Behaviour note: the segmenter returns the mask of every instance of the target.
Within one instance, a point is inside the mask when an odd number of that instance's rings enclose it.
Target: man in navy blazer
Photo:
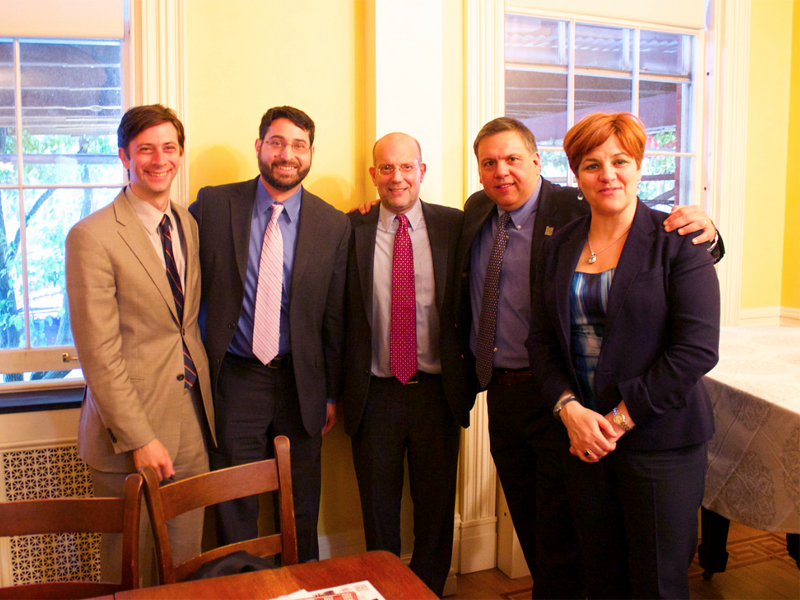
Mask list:
[[[587,205],[579,200],[577,189],[554,184],[541,177],[541,164],[533,134],[518,120],[502,116],[485,124],[473,142],[483,190],[472,195],[465,204],[464,226],[458,253],[458,267],[462,274],[457,309],[461,348],[473,368],[487,267],[501,212],[510,213],[506,249],[501,270],[491,378],[486,387],[491,451],[525,558],[534,577],[533,596],[541,598],[585,598],[559,461],[557,432],[552,412],[536,401],[538,394],[531,380],[531,366],[524,343],[530,329],[531,303],[530,288],[542,244],[554,231],[590,211]],[[682,235],[704,229],[693,241],[697,243],[719,239],[710,218],[696,206],[680,206],[665,220],[666,230],[677,229]],[[539,553],[536,538],[537,511],[548,516],[539,519]],[[537,463],[546,477],[536,478]],[[723,254],[720,239],[714,256]]]
[[[341,394],[345,272],[350,228],[348,217],[302,187],[313,157],[314,123],[302,110],[285,106],[272,108],[263,116],[255,146],[261,174],[255,180],[201,189],[190,210],[199,225],[202,278],[202,313],[205,325],[205,345],[209,358],[219,446],[210,456],[211,468],[217,469],[269,458],[274,436],[287,435],[291,443],[292,473],[299,561],[318,559],[317,525],[320,493],[321,437],[335,422],[335,403]],[[280,303],[278,354],[265,365],[253,352],[254,315],[262,248],[267,224],[275,211],[283,242],[282,289]],[[218,516],[220,541],[225,544],[257,537],[258,498],[254,497],[221,505]]]
[[[400,555],[400,508],[406,453],[408,460],[410,488],[414,506],[414,549],[410,567],[435,593],[442,596],[451,561],[460,428],[469,426],[469,412],[475,400],[474,387],[459,350],[453,309],[456,268],[456,252],[464,214],[456,209],[425,203],[419,199],[419,188],[426,170],[417,140],[405,134],[392,132],[375,143],[370,173],[382,200],[366,214],[349,213],[353,228],[348,255],[345,390],[342,398],[346,431],[352,438],[354,463],[358,480],[368,550],[388,550]],[[410,373],[417,370],[407,382],[394,374],[391,343],[393,257],[400,217],[406,218],[413,254],[414,303],[416,355]]]

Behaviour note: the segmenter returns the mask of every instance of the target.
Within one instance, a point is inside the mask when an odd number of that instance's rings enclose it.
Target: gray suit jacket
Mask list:
[[[346,215],[303,188],[301,200],[300,219],[291,284],[289,318],[293,364],[304,426],[310,435],[317,435],[325,424],[327,398],[338,399],[342,388],[342,352],[344,333],[344,301],[345,273],[350,226]],[[199,226],[202,279],[202,306],[205,340],[211,371],[212,389],[216,390],[220,367],[235,332],[242,307],[247,265],[251,220],[259,178],[248,181],[219,186],[202,188],[190,209]]]
[[[213,436],[214,419],[208,365],[197,324],[200,290],[197,225],[187,210],[173,203],[172,211],[179,218],[186,249],[186,282],[183,326],[179,323],[166,272],[144,228],[122,191],[112,203],[77,223],[69,232],[66,242],[66,275],[71,324],[76,347],[87,384],[79,423],[78,450],[83,460],[95,469],[108,472],[135,472],[131,451],[157,438],[174,458],[179,444],[176,406],[184,393],[183,338],[196,366],[207,421]]]

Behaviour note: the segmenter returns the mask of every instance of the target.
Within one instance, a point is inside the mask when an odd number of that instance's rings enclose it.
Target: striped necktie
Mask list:
[[[278,355],[279,347],[281,299],[283,280],[283,237],[277,220],[284,207],[281,203],[273,202],[272,207],[272,215],[265,232],[260,260],[254,317],[253,342],[253,354],[265,365]]]
[[[510,217],[509,212],[505,212],[500,216],[498,229],[493,244],[487,268],[484,286],[476,347],[476,369],[481,389],[485,389],[491,379],[493,366],[493,360],[499,292],[499,283],[503,258],[507,241],[507,227]]]
[[[182,326],[183,320],[184,296],[181,281],[174,258],[170,227],[170,218],[165,214],[162,219],[159,228],[164,255],[167,277],[171,288],[174,301],[179,322]],[[195,383],[197,378],[196,369],[185,342],[182,336],[183,350],[184,374],[185,375],[184,384],[186,389],[190,389]]]

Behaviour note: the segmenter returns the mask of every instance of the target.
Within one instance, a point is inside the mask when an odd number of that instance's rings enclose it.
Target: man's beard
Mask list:
[[[283,191],[288,191],[300,184],[306,177],[310,169],[310,164],[304,169],[298,161],[274,161],[270,164],[265,163],[259,155],[258,160],[259,169],[262,176],[267,183],[276,189]],[[289,164],[297,165],[298,169],[295,175],[290,178],[285,175],[281,177],[273,174],[273,167],[282,165]]]

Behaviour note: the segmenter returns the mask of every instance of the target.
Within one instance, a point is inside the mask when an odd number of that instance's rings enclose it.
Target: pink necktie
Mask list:
[[[408,231],[408,218],[404,215],[397,215],[399,225],[395,235],[393,252],[390,342],[390,360],[391,372],[404,385],[413,377],[417,370],[416,333],[416,312],[413,251]]]
[[[283,278],[283,241],[277,218],[285,206],[276,202],[272,204],[273,210],[270,221],[267,226],[262,246],[255,306],[253,337],[253,354],[265,365],[277,356],[279,347],[281,298]]]

